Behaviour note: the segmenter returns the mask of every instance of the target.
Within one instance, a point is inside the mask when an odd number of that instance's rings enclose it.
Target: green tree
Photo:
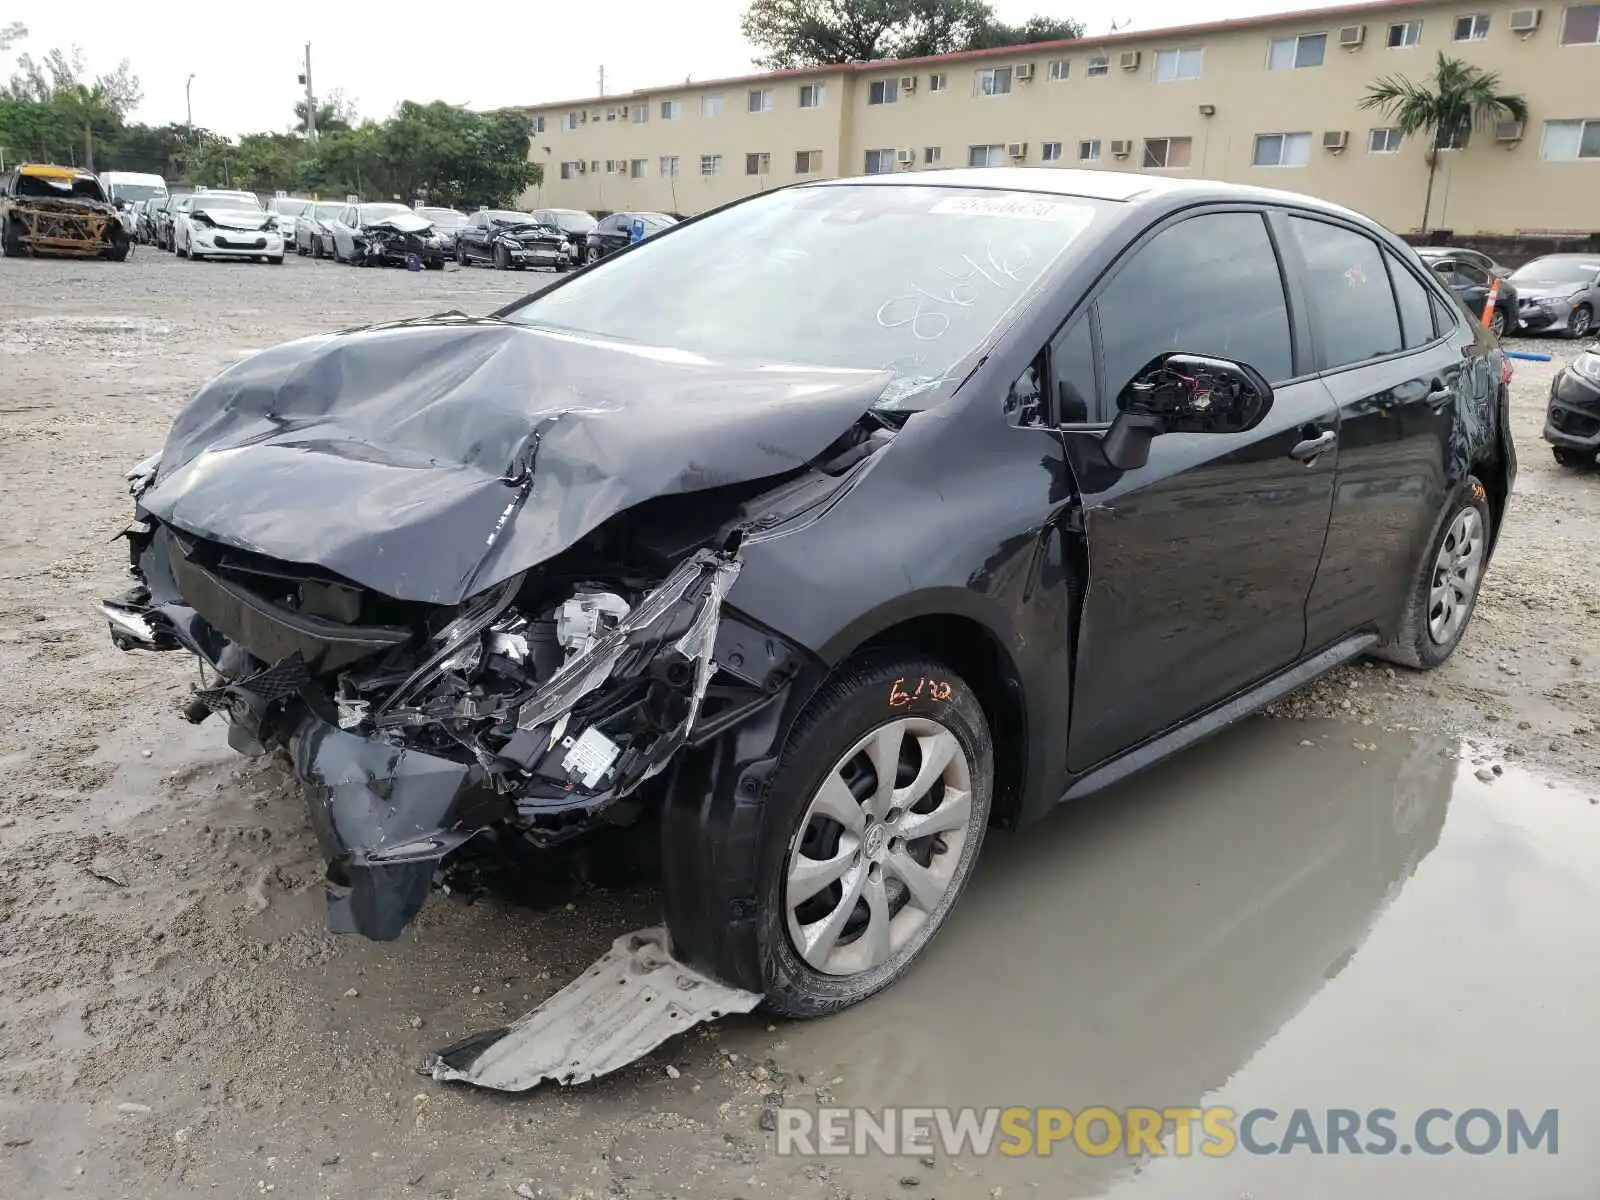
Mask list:
[[[345,98],[341,90],[335,89],[317,104],[316,127],[319,135],[350,131],[359,119],[354,103]],[[307,120],[308,106],[303,98],[294,104],[295,130],[303,134],[308,131]]]
[[[1080,36],[1083,28],[1077,21],[1035,17],[1016,27],[999,21],[988,0],[752,0],[741,21],[742,34],[763,53],[756,62],[772,70],[858,61],[926,56],[957,51]]]
[[[13,44],[26,38],[28,32],[26,27],[19,22],[11,22],[0,26],[0,53],[8,50]]]
[[[75,47],[70,51],[52,50],[40,61],[27,54],[20,54],[9,82],[0,87],[0,142],[18,156],[94,167],[95,147],[113,141],[122,129],[126,115],[141,99],[140,85],[125,60],[111,73],[90,78],[82,52]]]
[[[1440,150],[1464,148],[1472,129],[1490,130],[1502,120],[1526,121],[1529,109],[1523,96],[1501,92],[1500,75],[1439,53],[1434,74],[1420,85],[1401,75],[1382,77],[1368,87],[1359,107],[1384,113],[1406,137],[1424,132],[1429,135],[1428,174],[1421,231],[1428,232],[1432,197]]]

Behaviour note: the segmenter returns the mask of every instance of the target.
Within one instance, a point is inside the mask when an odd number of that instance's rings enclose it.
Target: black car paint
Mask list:
[[[1542,438],[1559,450],[1592,457],[1600,454],[1600,349],[1592,349],[1581,355],[1582,365],[1570,363],[1561,369],[1552,381]]]
[[[605,256],[626,248],[632,241],[631,225],[635,217],[641,217],[658,226],[664,214],[637,212],[612,213],[599,221],[594,229],[585,234],[586,257],[592,259]],[[645,237],[656,236],[673,226],[669,224],[655,229],[647,225]]]
[[[568,237],[557,228],[546,226],[531,216],[519,216],[513,219],[486,213],[474,213],[456,233],[453,252],[459,264],[466,265],[478,261],[500,265],[496,247],[504,242],[509,252],[516,246],[557,250],[567,247]],[[509,253],[503,265],[521,267],[524,263],[510,260]],[[561,262],[558,267],[569,265]]]
[[[1310,200],[1199,183],[1132,195],[1108,230],[1063,257],[1033,302],[993,340],[947,402],[908,416],[877,448],[816,490],[814,501],[755,513],[718,637],[717,662],[745,690],[730,719],[709,712],[691,746],[674,758],[664,796],[664,900],[679,958],[738,986],[756,987],[754,853],[764,789],[789,729],[829,670],[870,646],[892,644],[932,651],[980,691],[997,737],[997,821],[1015,827],[1217,728],[1392,635],[1447,497],[1473,473],[1489,488],[1496,529],[1516,472],[1499,351],[1395,238],[1368,222]],[[1279,387],[1267,419],[1250,432],[1157,437],[1146,466],[1113,469],[1102,451],[1107,425],[1050,425],[1011,402],[1013,386],[1063,325],[1087,311],[1128,254],[1164,224],[1212,211],[1269,213],[1287,276],[1296,377]],[[1300,265],[1280,234],[1292,212],[1357,231],[1397,255],[1451,315],[1449,327],[1426,346],[1353,367],[1318,371]],[[505,570],[471,569],[441,540],[397,539],[422,584],[383,579],[417,597],[457,597],[534,559],[497,550]],[[324,343],[281,349],[259,368],[299,389],[294,363],[314,360]],[[212,532],[236,537],[248,520],[217,491],[202,508]],[[419,322],[367,336],[401,346],[438,346],[439,324]],[[779,459],[790,466],[838,426],[819,421],[815,438],[796,440]],[[181,500],[163,500],[164,480],[148,495],[177,527],[191,519]],[[870,398],[864,392],[828,414],[844,424],[859,418]],[[240,380],[223,376],[207,404],[230,403]],[[349,478],[327,478],[338,489],[369,475],[354,452]],[[495,506],[472,503],[470,521],[489,522]],[[640,458],[607,463],[618,483]],[[263,417],[276,399],[270,386],[254,399]],[[488,471],[462,478],[464,491],[486,485]],[[1327,452],[1299,453],[1333,432]],[[618,496],[610,511],[622,511],[639,497]],[[532,457],[534,487],[546,459]],[[341,565],[367,570],[360,553]],[[351,546],[378,533],[354,530]],[[680,491],[696,486],[673,469]],[[324,560],[344,547],[318,545]]]
[[[1425,262],[1457,297],[1474,317],[1480,317],[1491,293],[1496,276],[1472,260],[1451,255],[1423,258]],[[1500,285],[1496,294],[1495,309],[1504,321],[1503,329],[1507,333],[1515,332],[1519,324],[1518,290],[1504,275],[1499,275]]]

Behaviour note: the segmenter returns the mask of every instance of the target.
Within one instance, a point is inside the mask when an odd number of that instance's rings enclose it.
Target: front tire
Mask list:
[[[1506,334],[1508,323],[1504,310],[1496,308],[1492,314],[1489,329],[1496,339],[1502,339]]]
[[[758,863],[757,939],[760,977],[768,1006],[791,1017],[815,1017],[858,1003],[900,979],[944,923],[970,877],[989,821],[994,747],[980,704],[967,684],[942,664],[917,655],[894,655],[847,670],[822,687],[790,736],[765,798]]]
[[[591,246],[586,249],[585,262],[591,265],[599,261],[601,257],[601,252],[599,248],[595,246]]]
[[[498,270],[510,270],[511,264],[509,252],[505,246],[497,244],[494,248],[494,267]]]
[[[1558,465],[1565,468],[1580,469],[1591,465],[1595,460],[1595,454],[1588,452],[1580,451],[1565,447],[1552,447],[1553,457]]]
[[[1567,333],[1569,337],[1576,340],[1588,336],[1594,328],[1594,313],[1590,306],[1586,303],[1580,305],[1574,310],[1569,318]]]
[[[1421,567],[1394,640],[1380,648],[1374,655],[1413,668],[1431,671],[1451,656],[1464,634],[1475,607],[1487,563],[1492,520],[1485,489],[1480,481],[1470,475],[1454,493]]]

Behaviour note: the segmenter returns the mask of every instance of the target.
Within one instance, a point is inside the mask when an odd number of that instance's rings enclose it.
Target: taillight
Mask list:
[[[1501,371],[1501,380],[1502,385],[1510,385],[1513,375],[1513,370],[1511,362],[1509,358],[1502,356]]]

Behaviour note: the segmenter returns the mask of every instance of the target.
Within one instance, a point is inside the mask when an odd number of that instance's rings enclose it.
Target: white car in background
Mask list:
[[[252,192],[208,191],[193,194],[175,216],[173,231],[174,249],[178,256],[198,261],[213,258],[242,258],[281,263],[284,257],[285,243],[277,215],[265,210]]]

